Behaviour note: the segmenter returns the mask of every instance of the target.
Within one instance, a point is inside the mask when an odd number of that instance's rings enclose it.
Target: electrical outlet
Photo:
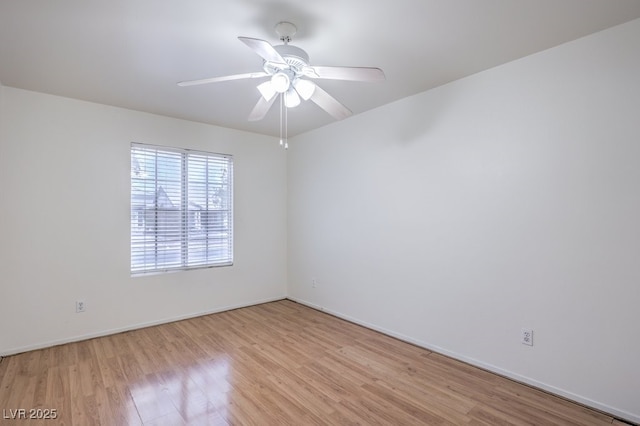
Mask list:
[[[85,302],[82,300],[77,300],[76,303],[76,313],[81,313],[85,312],[86,306]]]
[[[312,288],[316,288],[317,286],[317,280],[316,278],[312,278],[311,282],[312,286]]]
[[[533,346],[533,331],[532,329],[522,328],[521,331],[521,343],[525,345],[532,346]]]

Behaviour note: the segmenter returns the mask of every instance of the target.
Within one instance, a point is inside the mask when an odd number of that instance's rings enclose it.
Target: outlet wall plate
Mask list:
[[[525,345],[532,346],[533,346],[533,331],[532,329],[522,328],[521,331],[521,343]]]
[[[85,312],[86,308],[86,305],[84,301],[83,300],[79,300],[77,301],[76,302],[76,313],[81,313]]]

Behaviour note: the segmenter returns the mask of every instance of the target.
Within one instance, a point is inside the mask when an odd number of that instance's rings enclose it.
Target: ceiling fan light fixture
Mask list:
[[[294,86],[300,97],[306,101],[309,100],[315,91],[316,84],[308,80],[300,79],[294,80]]]
[[[292,88],[291,89],[284,93],[284,102],[286,107],[289,108],[293,108],[298,106],[301,102],[300,97],[296,91]]]
[[[272,88],[278,93],[286,93],[290,86],[290,78],[286,73],[282,72],[278,72],[272,76],[271,81]]]
[[[276,94],[277,93],[273,86],[272,82],[270,81],[266,81],[257,86],[258,89],[262,96],[266,101],[270,101]]]

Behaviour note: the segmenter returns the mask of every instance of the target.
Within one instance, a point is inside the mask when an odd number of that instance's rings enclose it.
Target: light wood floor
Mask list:
[[[596,425],[615,423],[612,418],[495,375],[347,322],[290,301],[285,300],[7,357],[0,364],[0,424],[92,425],[227,425],[385,424],[398,425],[420,424],[531,425],[563,424]],[[56,420],[10,420],[16,409],[39,409],[30,414],[43,415],[47,409],[56,410]]]

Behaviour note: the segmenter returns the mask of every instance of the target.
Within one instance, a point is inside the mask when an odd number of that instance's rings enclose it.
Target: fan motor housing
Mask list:
[[[297,72],[309,65],[309,56],[304,50],[298,47],[287,44],[273,46],[274,48],[285,60],[285,62]],[[265,62],[264,69],[271,74],[274,68],[269,62]]]

